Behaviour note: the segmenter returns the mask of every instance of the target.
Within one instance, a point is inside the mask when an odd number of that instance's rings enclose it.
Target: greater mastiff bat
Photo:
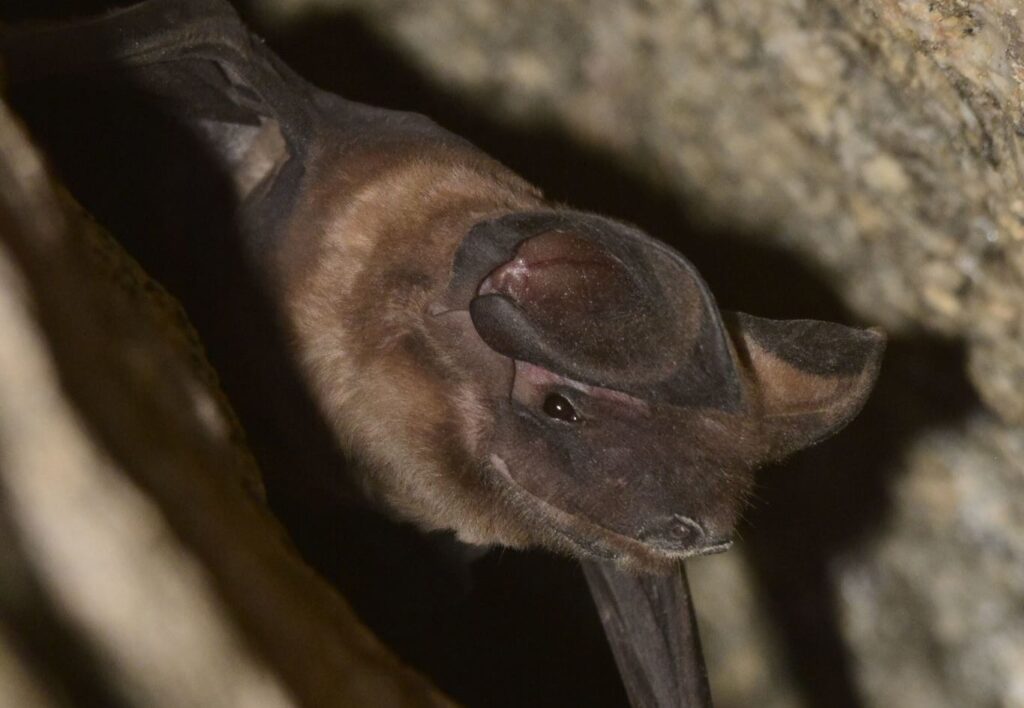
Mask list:
[[[426,530],[451,530],[463,541],[478,545],[542,546],[611,566],[667,573],[688,556],[727,549],[758,466],[818,441],[845,425],[860,409],[876,377],[884,341],[880,332],[809,320],[775,321],[719,309],[699,273],[683,256],[629,224],[547,202],[540,191],[469,143],[422,116],[362,105],[317,89],[294,74],[243,25],[222,0],[153,0],[94,20],[9,34],[3,39],[9,77],[16,87],[88,78],[77,100],[100,103],[104,80],[143,96],[151,132],[166,132],[198,149],[210,179],[173,151],[155,152],[148,164],[137,166],[139,152],[90,151],[91,135],[49,140],[57,164],[76,154],[83,200],[101,216],[135,208],[134,228],[164,233],[163,260],[177,258],[173,240],[204,239],[210,256],[192,263],[214,309],[213,328],[247,315],[234,296],[233,267],[251,273],[287,340],[289,357],[322,419],[355,463],[346,482],[375,507]],[[116,114],[93,131],[121,131],[126,144],[138,126],[127,113]],[[110,168],[116,170],[126,192],[89,199]],[[133,196],[136,180],[152,185],[148,202]]]

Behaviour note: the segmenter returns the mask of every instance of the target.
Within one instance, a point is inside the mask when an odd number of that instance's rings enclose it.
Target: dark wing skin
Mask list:
[[[15,84],[88,76],[109,78],[111,86],[128,87],[139,97],[136,108],[146,107],[167,117],[162,123],[174,123],[174,132],[185,132],[221,166],[224,177],[236,175],[245,188],[274,171],[278,173],[251,202],[255,217],[289,213],[315,135],[314,114],[309,109],[313,90],[290,73],[271,53],[263,51],[227,4],[199,0],[170,3],[147,3],[83,22],[12,33],[4,37],[6,65]],[[127,121],[118,127],[125,142],[133,139],[125,128],[136,126]],[[82,100],[77,106],[86,113],[89,109]],[[261,227],[259,231],[272,233],[274,228]],[[177,194],[166,191],[170,202]]]
[[[583,569],[632,705],[636,708],[710,708],[712,703],[696,620],[684,566],[681,562],[676,571],[665,575],[638,575],[622,571],[610,564],[583,560]]]
[[[598,561],[587,572],[635,701],[672,706],[687,689],[703,696],[695,629],[678,561],[695,554],[726,550],[758,465],[785,456],[838,430],[858,412],[874,383],[885,341],[879,332],[820,322],[781,322],[721,311],[698,272],[684,257],[629,225],[549,204],[536,189],[465,141],[421,116],[364,106],[318,90],[299,78],[245,28],[222,0],[155,0],[93,20],[3,34],[0,39],[15,104],[73,192],[186,306],[250,435],[273,498],[341,489],[425,530],[451,530],[464,542],[518,547],[537,544]],[[667,579],[631,579],[615,570],[624,567],[668,573]],[[358,463],[342,471],[338,447]],[[657,617],[676,617],[660,635]],[[615,617],[635,624],[627,637]]]
[[[147,119],[159,113],[179,131],[188,133],[238,191],[238,212],[247,229],[245,237],[252,249],[278,247],[272,242],[296,207],[307,168],[317,147],[337,137],[353,141],[385,134],[429,137],[438,142],[464,143],[421,116],[371,107],[320,91],[296,75],[247,30],[229,4],[220,0],[155,0],[119,10],[91,20],[5,32],[1,38],[6,70],[16,88],[49,79],[106,79],[112,89],[138,97],[133,109],[153,108]],[[174,199],[189,195],[187,189],[167,190],[168,201],[180,208]],[[126,123],[114,127],[125,141],[133,140]],[[77,107],[87,113],[89,108],[80,101]]]

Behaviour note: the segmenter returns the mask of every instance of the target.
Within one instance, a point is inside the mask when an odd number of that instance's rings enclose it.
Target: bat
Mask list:
[[[228,384],[236,367],[281,388],[281,397],[253,395],[244,381],[233,385],[254,415],[242,416],[253,439],[319,430],[353,461],[344,474],[327,469],[324,482],[425,531],[450,530],[463,542],[481,546],[540,546],[585,559],[588,578],[605,621],[642,615],[681,617],[682,640],[669,642],[681,676],[655,668],[652,681],[703,682],[680,560],[726,549],[752,486],[754,470],[838,431],[859,412],[877,376],[885,339],[879,331],[810,320],[776,321],[719,309],[699,273],[683,256],[629,224],[551,203],[533,186],[470,144],[421,115],[367,106],[317,89],[297,76],[251,33],[223,0],[152,0],[90,20],[5,33],[0,41],[15,100],[75,194],[117,234],[139,234],[141,259],[183,299]],[[272,459],[278,488],[300,483],[293,467],[312,452],[296,441],[292,463]],[[638,677],[651,667],[632,665],[617,648],[620,669]],[[642,698],[631,689],[636,705],[670,705],[673,698]],[[629,645],[629,636],[610,627],[613,647]],[[633,572],[654,573],[645,585],[629,580]],[[90,121],[96,106],[116,108]]]

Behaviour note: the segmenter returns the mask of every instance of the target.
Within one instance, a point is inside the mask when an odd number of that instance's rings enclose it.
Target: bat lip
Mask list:
[[[490,466],[497,472],[509,492],[517,496],[519,502],[526,501],[549,521],[547,528],[556,533],[565,544],[584,555],[604,560],[622,561],[653,572],[663,572],[679,561],[695,556],[715,554],[728,550],[733,544],[733,539],[712,539],[713,543],[685,549],[666,548],[610,529],[585,516],[575,516],[537,496],[515,480],[504,460],[496,454],[490,454]],[[573,526],[582,527],[592,537],[586,540],[569,531]]]
[[[681,560],[697,556],[718,554],[727,551],[733,546],[734,542],[731,538],[726,540],[709,544],[704,544],[691,548],[679,550],[666,548],[655,544],[641,542],[645,547],[657,550],[663,554],[665,558],[672,561]],[[619,537],[630,539],[630,537],[624,536],[613,531],[608,532],[621,536]]]
[[[728,539],[713,544],[702,547],[696,555],[711,555],[724,552],[730,549],[734,544],[734,539]]]

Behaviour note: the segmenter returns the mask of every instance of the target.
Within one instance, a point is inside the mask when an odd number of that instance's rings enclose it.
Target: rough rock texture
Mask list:
[[[259,0],[248,5],[270,39],[304,74],[356,98],[424,111],[474,140],[557,196],[637,222],[691,255],[725,305],[774,316],[843,316],[886,327],[894,339],[876,400],[853,430],[764,478],[763,500],[751,514],[745,553],[695,563],[692,573],[720,705],[1024,706],[1024,603],[1021,596],[1024,390],[1024,197],[1021,156],[1024,128],[1024,10],[1016,0],[710,2],[687,0],[564,3],[485,0]]]
[[[837,569],[846,635],[854,651],[856,672],[865,693],[878,705],[897,705],[909,708],[936,706],[1024,706],[1024,534],[1019,532],[1024,525],[1024,435],[1007,430],[986,416],[978,416],[956,429],[939,429],[925,436],[909,451],[905,465],[912,471],[893,485],[895,510],[872,542],[843,560]]]
[[[423,679],[404,667],[358,622],[345,602],[301,562],[259,500],[258,474],[240,441],[178,308],[87,218],[52,187],[39,158],[0,102],[0,621],[0,704],[15,706],[290,706],[451,706]]]

